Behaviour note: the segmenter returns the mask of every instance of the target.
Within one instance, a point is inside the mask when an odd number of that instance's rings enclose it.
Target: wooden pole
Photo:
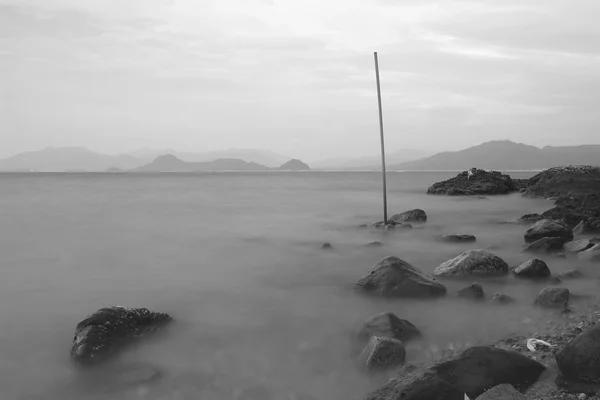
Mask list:
[[[381,148],[382,171],[383,183],[383,201],[384,221],[384,225],[387,225],[388,221],[387,214],[387,199],[386,176],[385,154],[384,137],[383,121],[382,106],[381,95],[380,82],[378,61],[378,57],[377,52],[374,52],[375,70],[376,74],[377,92],[378,97],[379,117]]]

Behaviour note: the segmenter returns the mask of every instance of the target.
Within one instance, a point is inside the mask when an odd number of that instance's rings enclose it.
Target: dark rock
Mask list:
[[[425,275],[422,271],[397,257],[391,256],[383,259],[367,274],[360,279],[356,284],[357,289],[367,293],[390,297],[437,297],[446,295],[446,287],[432,278]]]
[[[573,279],[581,278],[584,276],[583,273],[577,270],[573,269],[572,269],[560,273],[554,276],[557,278],[560,280]]]
[[[368,343],[359,357],[359,360],[363,368],[367,371],[372,371],[396,367],[404,363],[406,356],[406,351],[402,342],[399,340],[387,337],[383,337],[373,336]]]
[[[123,346],[159,329],[171,321],[171,317],[167,314],[149,311],[145,308],[110,307],[101,309],[86,318],[77,325],[70,356],[76,361],[83,364],[95,363],[105,360]]]
[[[600,323],[590,329],[580,334],[572,340],[556,354],[556,360],[562,376],[568,380],[592,383],[600,383]]]
[[[582,251],[577,254],[577,259],[585,261],[594,262],[600,262],[600,244],[597,244],[592,247],[591,247],[586,250]]]
[[[492,299],[492,303],[501,304],[507,304],[515,302],[515,299],[505,294],[501,293],[496,293]]]
[[[496,276],[508,274],[509,267],[507,263],[499,257],[485,250],[469,250],[452,259],[440,264],[434,271],[434,276],[455,277],[480,276]]]
[[[471,398],[475,398],[490,388],[502,384],[510,384],[520,390],[524,390],[536,381],[545,368],[542,364],[518,353],[489,346],[476,346],[468,349],[455,359],[432,366],[431,370],[437,372],[439,377]]]
[[[397,229],[399,228],[404,229],[411,229],[413,228],[411,224],[407,223],[395,222],[390,219],[387,223],[384,223],[384,221],[380,221],[376,223],[372,226],[374,229],[380,229],[384,230]]]
[[[569,300],[569,290],[565,288],[544,288],[538,295],[535,301],[535,305],[547,308],[566,308]]]
[[[402,213],[391,215],[393,216],[389,219],[395,222],[423,222],[427,221],[427,215],[424,210],[420,209],[414,209]]]
[[[455,177],[445,181],[436,183],[429,188],[427,194],[466,195],[472,196],[477,195],[507,194],[518,190],[517,186],[509,176],[496,171],[488,172],[484,170],[476,169],[462,172]]]
[[[511,384],[502,384],[493,387],[482,394],[475,399],[478,400],[527,400],[525,396],[514,388]]]
[[[416,371],[396,379],[391,380],[386,384],[380,388],[372,392],[367,396],[367,400],[464,400],[464,393],[453,387],[447,382],[440,378],[435,372],[428,370]]]
[[[595,193],[600,192],[600,168],[592,166],[566,166],[564,167],[556,167],[548,169],[537,174],[529,179],[525,195],[529,197],[560,197],[573,193]]]
[[[518,277],[527,278],[545,278],[550,277],[551,273],[546,263],[544,261],[534,258],[523,263],[518,266],[511,272]]]
[[[576,240],[568,242],[564,244],[564,249],[569,252],[573,253],[577,253],[581,251],[587,250],[588,248],[593,247],[593,243],[590,240],[586,239],[578,239],[580,240]]]
[[[479,300],[484,298],[484,293],[483,289],[481,285],[477,283],[474,283],[469,286],[458,291],[458,296],[464,298],[471,299],[475,299]]]
[[[529,252],[538,253],[549,253],[558,252],[563,250],[563,245],[565,242],[565,238],[555,237],[544,237],[529,244],[525,250],[525,251]]]
[[[364,246],[371,247],[378,247],[382,246],[382,243],[378,241],[375,241],[368,243]]]
[[[368,228],[368,224],[362,224],[357,227],[361,228]]]
[[[569,241],[573,239],[573,234],[571,230],[568,226],[560,221],[546,219],[542,219],[530,226],[527,230],[524,236],[526,242],[531,243],[545,237],[559,237],[565,239],[565,241]]]
[[[324,243],[321,247],[321,249],[328,250],[334,249],[333,248],[333,246],[329,243],[328,242]]]
[[[359,337],[369,339],[374,336],[386,338],[391,338],[406,342],[412,339],[419,338],[423,335],[413,324],[406,320],[400,318],[393,313],[389,312],[383,312],[370,318],[365,321],[363,327],[359,333]]]
[[[473,235],[469,234],[443,234],[439,239],[440,241],[445,242],[453,243],[464,242],[475,242],[477,238]]]
[[[526,214],[519,218],[518,221],[518,222],[523,223],[531,223],[536,222],[544,218],[539,214],[535,213],[533,214]]]

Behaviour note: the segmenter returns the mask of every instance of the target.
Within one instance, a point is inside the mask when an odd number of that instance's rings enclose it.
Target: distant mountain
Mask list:
[[[381,155],[377,155],[373,156],[354,158],[336,158],[328,159],[311,163],[313,169],[345,170],[374,169],[381,169]],[[434,152],[415,149],[400,149],[386,154],[386,162],[388,165],[401,163],[416,160],[433,155]]]
[[[170,154],[181,160],[188,162],[207,162],[219,159],[240,159],[271,167],[276,167],[290,159],[290,157],[272,152],[267,150],[249,149],[233,149],[195,153],[191,152],[182,152],[171,149],[156,150],[147,148],[127,153],[127,155],[147,160],[148,162],[162,155]]]
[[[485,169],[504,170],[537,170],[564,165],[600,165],[600,145],[589,145],[557,147],[546,146],[541,148],[505,140],[503,141],[492,141],[459,151],[439,153],[423,159],[387,166],[392,170],[464,170],[474,167]]]
[[[133,170],[135,172],[190,172],[213,171],[262,171],[270,169],[263,165],[238,159],[219,159],[207,162],[190,162],[184,161],[171,154],[167,154],[158,157],[148,164],[144,165]]]
[[[279,170],[295,171],[310,170],[310,167],[305,163],[300,160],[296,159],[292,159],[279,167]]]
[[[22,153],[0,161],[0,171],[25,171],[32,170],[43,172],[84,171],[104,171],[110,168],[131,169],[143,164],[145,161],[129,155],[112,156],[96,153],[88,149],[81,147],[69,147],[57,148],[49,147],[42,150]]]

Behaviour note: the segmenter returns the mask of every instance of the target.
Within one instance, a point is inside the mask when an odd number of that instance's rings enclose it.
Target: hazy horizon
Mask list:
[[[2,158],[47,147],[85,147],[104,154],[126,153],[141,148],[170,148],[186,152],[201,152],[235,148],[260,148],[305,160],[378,155],[379,147],[373,52],[379,52],[383,97],[387,153],[406,147],[434,152],[464,149],[491,140],[510,140],[540,147],[600,143],[596,130],[600,122],[595,106],[600,98],[600,29],[595,20],[600,4],[591,0],[580,0],[576,6],[565,0],[525,1],[458,0],[454,2],[367,0],[328,1],[228,0],[0,0],[0,65]]]

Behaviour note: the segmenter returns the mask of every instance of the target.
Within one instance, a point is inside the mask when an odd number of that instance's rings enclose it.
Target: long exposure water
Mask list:
[[[497,223],[551,207],[550,201],[526,199],[517,194],[484,199],[425,195],[428,186],[457,173],[389,173],[388,180],[390,214],[418,207],[426,210],[430,220],[411,229],[385,233],[357,227],[381,220],[381,178],[379,173],[302,173],[126,174],[0,174],[0,321],[0,387],[2,399],[237,399],[245,391],[245,399],[360,399],[386,378],[366,375],[356,366],[356,332],[367,317],[388,310],[415,324],[426,336],[426,345],[419,350],[407,350],[409,363],[436,357],[436,351],[451,345],[486,343],[543,323],[549,317],[531,305],[542,285],[509,277],[481,282],[488,297],[500,291],[518,300],[507,307],[458,300],[454,293],[471,282],[445,281],[449,296],[438,300],[382,300],[357,295],[352,284],[385,256],[396,255],[430,274],[438,264],[471,248],[487,248],[513,265],[532,257],[522,252],[525,226]],[[143,307],[170,313],[176,320],[164,334],[130,349],[93,379],[86,379],[70,362],[69,351],[76,323],[95,310],[112,305]],[[121,376],[130,369],[153,368],[162,372],[160,379],[137,387],[117,384]],[[435,240],[441,234],[454,232],[476,234],[477,244],[442,244]],[[543,257],[554,273],[572,268],[591,269],[570,258]],[[595,295],[598,291],[594,279],[564,282],[573,293]],[[324,242],[331,242],[333,251],[319,249]],[[384,243],[379,247],[364,247],[373,240]],[[532,173],[514,173],[512,177],[526,177]]]

